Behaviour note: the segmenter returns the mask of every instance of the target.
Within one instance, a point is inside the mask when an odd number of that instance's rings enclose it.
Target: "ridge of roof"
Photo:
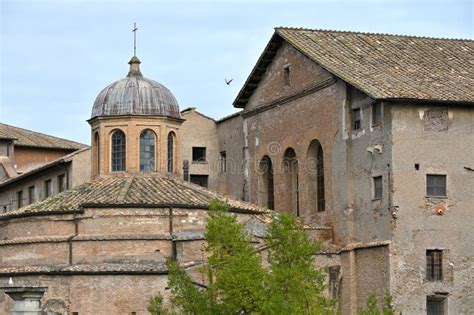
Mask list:
[[[20,127],[14,126],[0,122],[0,138],[9,139],[14,140],[14,144],[17,146],[33,147],[44,148],[51,148],[76,150],[81,149],[88,146],[87,145],[74,141],[54,136]],[[25,139],[19,139],[18,134],[23,137],[28,138],[30,143],[26,142]],[[31,137],[32,135],[40,138],[32,140]],[[36,142],[44,141],[44,143],[36,143]]]
[[[196,107],[189,107],[181,111],[181,114],[184,114],[188,112],[193,112],[200,115],[201,116],[212,121],[216,122],[217,121],[213,118],[204,114],[199,111],[198,111]]]
[[[328,29],[316,29],[301,27],[293,27],[279,26],[274,28],[274,30],[285,30],[308,31],[321,32],[330,33],[353,34],[369,35],[382,36],[399,37],[408,38],[422,39],[445,40],[468,41],[474,41],[474,39],[464,38],[435,37],[431,36],[413,35],[402,34],[386,33],[373,32],[355,31],[342,30]]]

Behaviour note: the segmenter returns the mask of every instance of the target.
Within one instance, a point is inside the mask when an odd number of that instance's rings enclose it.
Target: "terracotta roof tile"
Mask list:
[[[282,38],[293,46],[303,54],[333,74],[359,89],[375,99],[405,99],[430,101],[474,103],[474,41],[459,39],[447,39],[381,34],[334,31],[294,28],[276,28],[271,42]],[[245,104],[248,97],[253,91],[251,87],[244,86],[233,104],[241,108]],[[259,65],[257,64],[249,78],[248,82]]]
[[[165,207],[207,208],[210,201],[215,198],[226,201],[232,210],[254,213],[268,213],[270,210],[245,202],[231,199],[212,191],[176,178],[140,174],[136,175],[101,177],[41,201],[16,210],[0,214],[0,219],[15,216],[38,213],[49,213],[62,212],[70,210],[79,210],[83,207]]]
[[[0,123],[0,138],[6,139],[10,139],[14,140],[14,144],[18,146],[36,147],[45,148],[73,150],[81,149],[87,147],[87,145],[72,141],[48,135],[17,127],[8,125],[6,124]]]

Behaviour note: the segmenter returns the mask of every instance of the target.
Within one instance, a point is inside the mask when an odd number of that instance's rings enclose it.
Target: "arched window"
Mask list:
[[[289,148],[284,152],[283,167],[284,174],[285,192],[287,193],[284,204],[286,205],[286,209],[295,211],[297,216],[301,215],[300,214],[299,187],[298,170],[298,161],[294,149]]]
[[[93,160],[94,174],[96,175],[100,173],[100,145],[99,132],[95,132],[94,135],[93,155]]]
[[[112,172],[125,171],[126,165],[126,138],[124,132],[120,130],[116,130],[112,135],[112,142],[111,149],[112,147],[111,156],[111,160]]]
[[[155,172],[155,135],[153,131],[147,129],[142,132],[140,136],[140,171],[147,172]]]
[[[174,134],[173,132],[169,132],[167,142],[167,150],[168,154],[167,159],[167,167],[168,173],[173,173],[174,169]]]
[[[259,182],[259,199],[262,205],[270,209],[274,209],[274,190],[273,169],[271,160],[268,156],[264,156],[261,160],[259,166],[260,179]]]
[[[324,169],[323,150],[318,140],[313,140],[310,145],[308,151],[308,158],[307,162],[308,170],[308,195],[309,205],[311,209],[317,209],[317,211],[325,211],[325,194],[324,173]]]

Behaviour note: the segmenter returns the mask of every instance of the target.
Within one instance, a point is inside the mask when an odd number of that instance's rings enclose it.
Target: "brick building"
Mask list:
[[[33,308],[61,314],[145,314],[147,300],[159,290],[167,297],[164,258],[175,257],[194,275],[194,270],[204,258],[201,251],[207,204],[212,197],[227,199],[232,209],[258,240],[263,236],[270,208],[280,212],[293,212],[304,220],[309,234],[322,241],[321,250],[315,256],[316,265],[328,267],[328,294],[338,299],[341,314],[355,314],[363,308],[370,293],[375,292],[380,302],[387,291],[393,295],[393,306],[397,314],[469,314],[474,307],[472,269],[474,253],[471,213],[473,209],[474,154],[473,67],[474,46],[473,41],[287,28],[277,28],[234,102],[240,112],[216,121],[190,108],[181,112],[172,93],[160,84],[141,76],[138,58],[132,57],[128,76],[107,86],[96,99],[90,120],[92,145],[91,158],[92,181],[32,205],[0,214],[0,286],[6,292],[0,295],[0,312],[22,307],[21,298],[27,298]],[[194,177],[194,182],[220,191],[222,195],[182,180],[191,180],[191,175],[208,177]]]
[[[363,307],[370,292],[374,291],[381,302],[385,292],[392,292],[395,311],[405,314],[469,314],[474,307],[472,268],[474,253],[471,213],[474,209],[473,189],[474,185],[474,89],[474,43],[470,40],[462,40],[287,28],[277,28],[234,102],[234,106],[242,111],[221,123],[216,122],[218,149],[233,167],[218,175],[219,183],[232,183],[233,187],[219,186],[220,192],[283,212],[292,212],[303,218],[310,228],[330,229],[332,242],[339,249],[332,253],[339,259],[340,273],[334,268],[332,275],[339,280],[337,294],[342,314],[354,314]]]

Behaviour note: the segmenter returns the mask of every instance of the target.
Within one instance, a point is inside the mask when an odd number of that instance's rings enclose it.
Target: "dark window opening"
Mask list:
[[[112,138],[112,149],[111,156],[112,172],[116,172],[125,171],[126,155],[126,139],[125,134],[120,130],[118,130],[113,133]]]
[[[372,104],[372,126],[380,125],[382,122],[382,107],[380,102],[377,102]]]
[[[19,208],[23,207],[23,191],[19,191],[16,193],[17,203],[17,208]]]
[[[259,168],[260,176],[261,174],[259,191],[260,195],[260,199],[264,206],[270,209],[274,209],[274,180],[273,169],[271,160],[268,156],[264,156],[260,162]]]
[[[99,134],[100,133],[96,132],[94,138],[95,145],[95,149],[93,150],[94,154],[94,157],[96,165],[96,174],[100,174],[100,143]]]
[[[291,68],[289,65],[284,67],[284,81],[285,85],[290,85],[291,83]]]
[[[35,186],[30,186],[28,189],[28,204],[31,204],[35,202]]]
[[[418,171],[420,167],[419,163],[415,163],[414,166],[416,171],[417,170]]]
[[[447,195],[446,182],[446,175],[427,175],[426,181],[427,187],[427,196],[442,197],[448,196]]]
[[[45,198],[47,198],[51,196],[52,194],[52,181],[49,179],[44,182],[44,194]]]
[[[320,211],[324,211],[325,209],[325,196],[324,175],[324,168],[323,151],[321,146],[319,145],[317,156],[317,162],[316,166],[317,176],[317,210]]]
[[[193,162],[205,162],[206,160],[206,147],[193,147],[192,150],[192,158]]]
[[[208,187],[208,175],[190,175],[190,182],[206,188]]]
[[[382,176],[375,176],[377,177],[373,177],[373,188],[374,186],[373,195],[373,199],[379,199],[383,197],[383,183]]]
[[[62,192],[66,190],[67,187],[66,183],[66,179],[65,174],[62,174],[58,176],[58,192]]]
[[[226,173],[227,169],[226,151],[222,151],[221,153],[220,151],[220,160],[219,158],[220,164],[220,173]]]
[[[426,253],[426,279],[429,281],[441,281],[442,279],[442,250],[427,250]]]
[[[426,304],[427,312],[428,315],[444,315],[445,306],[445,302],[446,298],[437,296],[429,296],[428,295]]]
[[[283,167],[285,187],[285,191],[287,192],[285,208],[292,209],[296,212],[296,216],[300,215],[299,183],[298,172],[299,169],[297,157],[295,151],[291,148],[287,148],[284,154]]]
[[[153,131],[149,130],[146,130],[141,133],[140,138],[140,171],[145,172],[155,172],[155,135]]]
[[[358,109],[353,109],[353,130],[357,130],[361,129],[361,112],[360,108],[356,108]]]
[[[185,181],[189,181],[189,161],[187,160],[183,160],[183,178]]]
[[[168,173],[173,173],[174,169],[174,135],[171,131],[168,135],[167,145],[168,157],[167,161],[168,159],[167,169]]]

